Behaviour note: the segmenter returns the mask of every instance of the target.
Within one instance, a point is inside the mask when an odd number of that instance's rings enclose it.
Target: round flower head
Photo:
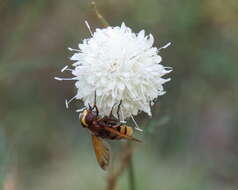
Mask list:
[[[96,93],[97,106],[101,116],[108,115],[113,106],[116,106],[112,114],[117,118],[116,108],[121,100],[120,115],[123,120],[133,115],[137,115],[139,111],[145,112],[149,115],[151,115],[151,110],[150,106],[153,105],[153,101],[159,96],[165,94],[163,87],[164,83],[170,80],[170,78],[165,79],[161,77],[173,70],[169,67],[165,67],[159,63],[161,62],[161,55],[158,55],[160,49],[166,48],[170,43],[161,48],[153,47],[154,39],[152,35],[145,35],[144,29],[137,34],[132,32],[132,30],[123,23],[120,27],[108,27],[101,29],[96,29],[91,38],[83,40],[83,42],[79,44],[79,50],[69,48],[76,53],[70,59],[74,61],[72,70],[65,67],[62,71],[66,70],[70,70],[74,76],[72,80],[76,80],[75,85],[77,89],[77,95],[72,99],[80,99],[84,101],[85,106],[92,105],[94,101],[95,91]],[[59,80],[65,80],[60,78],[55,78]]]

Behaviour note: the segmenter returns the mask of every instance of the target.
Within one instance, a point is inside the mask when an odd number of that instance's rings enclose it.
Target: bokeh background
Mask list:
[[[238,121],[237,117],[238,109],[238,55],[238,0],[169,0],[96,0],[99,9],[112,26],[120,25],[124,20],[136,33],[143,29],[155,36],[156,46],[161,46],[170,41],[174,44],[161,52],[164,66],[173,66],[174,70],[169,76],[173,79],[165,85],[167,94],[159,99],[153,109],[153,118],[141,113],[136,119],[145,133],[136,132],[136,136],[144,141],[143,145],[138,145],[133,157],[137,190],[153,190],[157,189],[176,190],[227,190],[238,189]],[[8,190],[79,190],[105,189],[107,174],[98,167],[91,145],[89,133],[80,126],[76,109],[81,107],[82,102],[75,102],[71,104],[69,110],[65,109],[64,99],[74,96],[75,92],[74,84],[69,81],[61,82],[54,80],[54,76],[71,76],[59,72],[62,67],[73,62],[68,59],[72,54],[66,47],[77,48],[77,44],[90,35],[83,21],[88,20],[93,30],[101,25],[94,12],[89,1],[85,0],[0,0],[0,181],[1,189]],[[118,189],[128,190],[127,173],[125,171],[118,183]],[[114,159],[121,148],[122,142],[113,142],[111,146],[115,149]]]

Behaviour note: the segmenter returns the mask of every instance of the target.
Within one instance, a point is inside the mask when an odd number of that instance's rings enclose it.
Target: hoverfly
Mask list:
[[[119,113],[121,104],[122,102],[119,103],[117,110],[118,119],[114,118],[112,114],[114,105],[111,110],[109,116],[100,117],[99,115],[99,111],[96,105],[96,92],[95,95],[94,103],[93,107],[89,105],[89,108],[84,109],[82,113],[80,115],[80,121],[83,127],[88,129],[91,133],[92,137],[92,142],[98,163],[103,170],[105,170],[108,168],[110,161],[110,155],[111,153],[110,148],[108,144],[104,139],[108,139],[115,140],[125,139],[138,142],[142,142],[141,141],[133,137],[132,136],[133,132],[132,128],[126,125],[121,122],[120,121]]]

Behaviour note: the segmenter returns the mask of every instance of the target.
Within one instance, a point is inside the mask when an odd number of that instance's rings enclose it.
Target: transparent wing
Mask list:
[[[111,153],[109,144],[107,143],[101,138],[94,135],[92,135],[92,141],[93,145],[97,160],[100,166],[103,170],[106,170],[108,167],[110,163]]]

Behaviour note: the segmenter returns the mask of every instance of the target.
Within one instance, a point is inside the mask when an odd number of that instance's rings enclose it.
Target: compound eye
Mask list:
[[[87,110],[84,110],[83,113],[80,114],[79,117],[81,123],[83,127],[88,127],[88,125],[86,120],[87,112],[88,114]]]

